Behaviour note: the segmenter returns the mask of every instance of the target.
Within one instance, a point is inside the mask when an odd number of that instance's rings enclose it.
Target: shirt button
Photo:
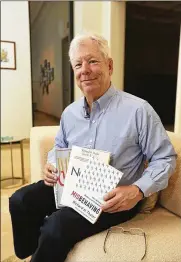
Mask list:
[[[93,120],[92,123],[95,123],[97,121]]]

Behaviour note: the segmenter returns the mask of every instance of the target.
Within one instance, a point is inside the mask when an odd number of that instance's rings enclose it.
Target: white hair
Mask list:
[[[86,40],[89,39],[90,39],[96,42],[100,51],[105,59],[110,57],[110,50],[108,45],[108,41],[103,37],[99,35],[94,33],[87,32],[85,33],[79,34],[74,37],[70,44],[69,51],[69,57],[71,62],[73,59],[74,54],[73,54],[77,47]]]

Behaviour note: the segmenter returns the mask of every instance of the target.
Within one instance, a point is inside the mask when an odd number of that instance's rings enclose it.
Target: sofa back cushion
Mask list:
[[[43,171],[45,164],[47,161],[47,156],[49,151],[53,148],[55,141],[55,137],[58,131],[59,127],[60,126],[42,126],[40,127],[34,127],[31,129],[30,140],[30,154],[31,174],[31,183],[37,182],[38,181],[43,178]]]
[[[160,205],[172,212],[180,216],[181,218],[181,136],[173,133],[172,132],[168,132],[168,134],[173,145],[177,154],[176,170],[175,171],[172,175],[169,180],[168,187],[160,192],[160,196],[159,201]]]

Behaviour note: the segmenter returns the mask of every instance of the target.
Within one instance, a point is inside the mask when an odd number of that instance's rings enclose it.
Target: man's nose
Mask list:
[[[81,70],[82,74],[86,74],[90,73],[90,66],[87,62],[83,62],[82,65],[82,66]]]

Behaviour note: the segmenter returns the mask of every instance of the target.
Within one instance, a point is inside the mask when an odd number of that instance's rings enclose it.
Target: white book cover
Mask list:
[[[77,159],[69,162],[69,167],[67,174],[70,173],[66,177],[65,185],[64,190],[62,196],[61,203],[72,208],[79,213],[89,221],[93,224],[96,222],[102,211],[101,207],[104,202],[103,198],[105,194],[115,188],[121,179],[123,174],[123,173],[109,165],[108,161],[103,162],[101,159],[91,156],[84,164],[81,168],[81,172],[76,172],[76,176],[72,173],[76,170]],[[72,160],[72,156],[70,156],[70,160]],[[72,166],[70,164],[72,161]]]
[[[70,206],[71,208],[71,202],[69,198],[71,191],[72,193],[72,188],[75,186],[77,179],[80,175],[82,170],[84,170],[85,167],[89,160],[90,159],[98,159],[103,162],[108,163],[109,163],[110,159],[110,154],[109,152],[93,149],[84,148],[76,146],[73,146],[71,151],[69,163],[65,182],[62,196],[60,205]]]
[[[67,148],[61,148],[55,150],[56,158],[56,167],[58,171],[58,172],[54,174],[57,175],[58,179],[56,184],[54,186],[54,192],[56,208],[58,209],[61,206],[60,203],[63,191],[65,178],[68,168],[69,159],[70,157],[71,149]]]

